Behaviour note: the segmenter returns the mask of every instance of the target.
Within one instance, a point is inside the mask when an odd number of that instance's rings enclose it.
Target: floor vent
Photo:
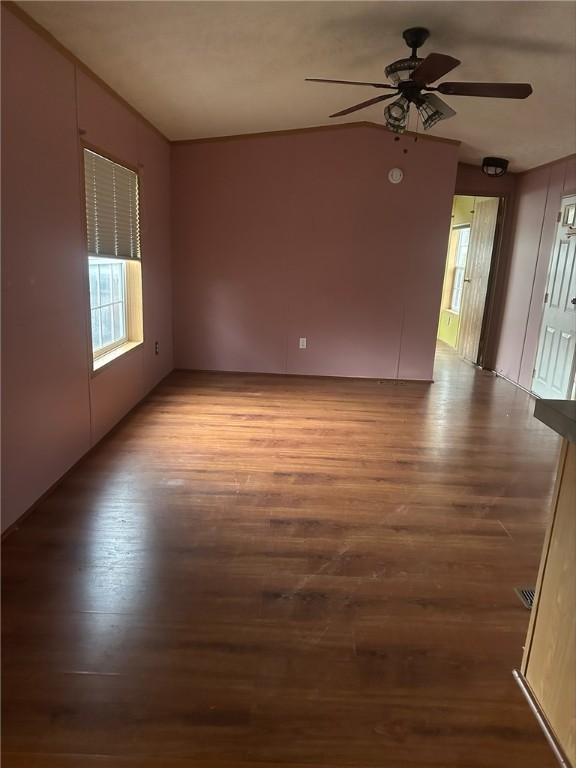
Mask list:
[[[522,588],[516,587],[515,591],[523,604],[527,609],[532,609],[534,601],[535,593],[535,588]]]

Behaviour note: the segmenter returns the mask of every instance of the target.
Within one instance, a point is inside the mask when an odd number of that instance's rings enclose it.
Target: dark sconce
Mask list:
[[[509,161],[505,159],[496,157],[485,157],[482,162],[482,169],[485,174],[492,177],[499,177],[504,175],[508,169]]]

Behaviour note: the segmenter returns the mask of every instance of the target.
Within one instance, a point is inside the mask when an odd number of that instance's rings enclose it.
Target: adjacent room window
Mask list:
[[[142,305],[139,218],[138,175],[133,171],[90,150],[84,149],[86,214],[93,369],[98,368],[142,342]]]
[[[457,238],[453,276],[450,309],[452,312],[459,313],[461,304],[465,270],[470,236],[470,225],[459,226],[454,228],[454,233]]]

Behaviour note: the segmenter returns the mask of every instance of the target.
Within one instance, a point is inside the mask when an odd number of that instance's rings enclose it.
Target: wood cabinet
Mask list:
[[[576,508],[576,443],[564,438],[551,513],[542,555],[534,602],[519,679],[544,727],[551,742],[556,742],[561,763],[576,768]]]

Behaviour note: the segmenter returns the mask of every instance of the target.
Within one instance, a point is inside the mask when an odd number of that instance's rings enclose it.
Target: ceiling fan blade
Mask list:
[[[390,98],[393,98],[397,94],[388,94],[380,96],[374,98],[355,105],[333,114],[329,116],[330,118],[342,116],[356,111],[372,105]]]
[[[341,80],[325,79],[317,78],[305,78],[306,81],[327,83],[346,84],[360,85],[365,86],[371,86],[377,88],[394,89],[394,91],[397,87],[387,84],[369,82],[357,81]]]
[[[452,109],[449,105],[433,93],[423,94],[422,98],[432,107],[442,115],[441,120],[447,119],[456,115],[456,111]]]
[[[410,75],[410,79],[420,84],[426,85],[434,82],[458,66],[461,62],[457,59],[447,55],[435,53],[430,53]]]
[[[463,95],[481,97],[523,99],[528,97],[533,91],[531,85],[520,83],[481,83],[459,82],[446,82],[440,84],[437,88],[438,92],[447,95]]]

